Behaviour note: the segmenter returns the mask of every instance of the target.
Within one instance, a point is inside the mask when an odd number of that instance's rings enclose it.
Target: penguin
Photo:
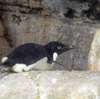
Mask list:
[[[47,43],[48,44],[42,46],[42,45],[37,44],[33,43],[26,43],[19,46],[8,55],[2,58],[2,62],[1,67],[9,68],[8,70],[12,71],[13,72],[19,72],[28,71],[33,68],[33,69],[40,70],[48,70],[52,69],[52,68],[55,62],[56,63],[57,63],[61,65],[60,63],[56,62],[57,57],[64,52],[75,48],[74,46],[65,45],[65,44],[55,41],[54,41]]]

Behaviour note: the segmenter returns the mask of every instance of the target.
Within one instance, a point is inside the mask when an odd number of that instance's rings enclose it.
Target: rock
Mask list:
[[[9,45],[5,38],[3,37],[5,36],[1,37],[0,38],[0,48],[8,48],[9,46]]]
[[[99,29],[97,30],[96,30],[94,38],[92,43],[90,52],[89,53],[88,64],[90,72],[91,71],[100,71],[100,29]]]
[[[3,99],[39,99],[81,99],[100,99],[100,72],[80,72],[76,71],[78,72],[72,71],[73,72],[63,71],[30,71],[32,72],[14,73],[5,73],[0,74],[0,98]]]
[[[11,48],[9,48],[9,43],[7,41],[4,36],[4,28],[2,23],[0,19],[0,63],[1,65],[1,60],[3,56],[5,56],[12,51],[13,49],[11,51]]]
[[[9,5],[20,6],[22,7],[21,12],[24,13],[34,13],[36,14],[38,12],[43,14],[41,15],[50,16],[56,16],[60,14],[65,16],[67,18],[80,18],[84,17],[88,18],[92,20],[100,20],[99,15],[99,10],[100,0],[23,0],[25,1],[19,0],[1,0],[0,3],[5,5]],[[8,10],[4,7],[1,7],[0,10],[3,11],[10,11],[12,10]],[[27,10],[24,10],[23,7],[26,7]],[[30,7],[30,11],[29,9]]]
[[[0,36],[1,38],[4,34],[3,30],[3,26],[1,20],[0,21]]]

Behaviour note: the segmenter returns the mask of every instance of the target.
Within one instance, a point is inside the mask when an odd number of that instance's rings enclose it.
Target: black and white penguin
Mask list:
[[[51,42],[50,42],[47,44],[43,46],[38,44],[33,43],[29,43],[23,44],[19,46],[13,51],[8,55],[7,56],[2,58],[2,62],[1,66],[3,67],[7,67],[10,68],[11,71],[16,72],[28,71],[33,68],[39,70],[49,70],[53,67],[54,63],[56,60],[57,56],[61,54],[66,51],[73,49],[74,49],[74,46],[65,45],[65,44],[59,42],[53,41]]]

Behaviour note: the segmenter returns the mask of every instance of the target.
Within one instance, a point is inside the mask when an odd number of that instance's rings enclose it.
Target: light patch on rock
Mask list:
[[[100,29],[97,29],[92,43],[91,46],[90,52],[89,53],[88,60],[89,70],[92,71],[100,71]]]

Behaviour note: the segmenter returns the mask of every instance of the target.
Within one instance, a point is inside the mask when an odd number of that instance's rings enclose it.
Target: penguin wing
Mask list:
[[[26,64],[27,66],[31,64],[33,64],[45,57],[47,57],[47,52],[43,46],[36,44],[32,43],[29,43],[21,45],[18,47],[7,56],[7,59],[2,65],[11,67],[16,64],[18,63],[20,64],[23,63],[21,64]]]

